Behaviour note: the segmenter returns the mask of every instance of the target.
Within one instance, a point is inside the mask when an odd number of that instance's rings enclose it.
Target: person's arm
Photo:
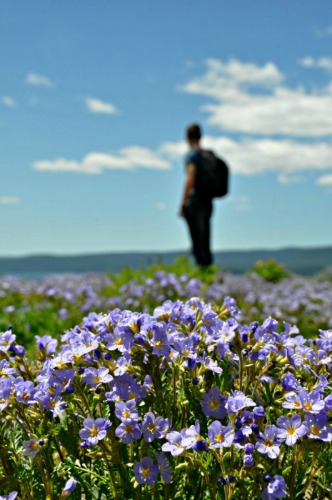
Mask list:
[[[196,175],[196,165],[192,163],[188,163],[187,165],[186,163],[186,176],[184,190],[182,201],[182,202],[179,209],[179,216],[183,216],[184,211],[184,207],[186,204],[189,198],[191,192],[194,187],[195,183]]]

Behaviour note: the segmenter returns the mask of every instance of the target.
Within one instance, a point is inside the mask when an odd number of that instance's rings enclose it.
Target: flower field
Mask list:
[[[307,278],[281,273],[277,264],[261,265],[245,275],[231,275],[214,269],[204,272],[191,268],[187,262],[181,260],[173,266],[139,271],[124,270],[118,275],[50,276],[38,281],[25,281],[12,277],[0,277],[0,499],[118,499],[268,499],[281,498],[310,500],[330,498],[332,491],[332,405],[331,382],[332,350],[332,276],[329,270],[318,276]]]

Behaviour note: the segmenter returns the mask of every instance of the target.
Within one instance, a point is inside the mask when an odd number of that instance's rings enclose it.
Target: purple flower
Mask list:
[[[33,382],[29,381],[22,381],[16,385],[16,392],[15,390],[17,401],[19,402],[32,405],[36,403],[36,397],[35,399],[36,390],[34,385]]]
[[[19,493],[15,491],[13,492],[8,495],[2,495],[0,496],[0,500],[15,500],[18,494]]]
[[[287,489],[286,484],[282,476],[277,475],[272,478],[267,487],[262,493],[262,500],[272,500],[276,498],[283,498],[287,496]]]
[[[305,415],[305,423],[308,428],[308,437],[315,439],[319,439],[323,441],[330,442],[332,441],[332,430],[331,426],[327,424],[327,415],[322,412],[317,414],[309,414],[309,413]]]
[[[195,358],[196,356],[196,350],[194,346],[194,340],[190,337],[188,337],[183,339],[179,339],[174,342],[174,349],[179,352],[182,357],[187,358]]]
[[[41,337],[37,335],[35,337],[37,344],[38,348],[42,351],[45,351],[46,354],[50,354],[55,352],[57,347],[58,341],[50,336],[46,335],[42,337]]]
[[[30,458],[35,458],[39,451],[39,447],[38,443],[36,439],[31,439],[27,441],[23,441],[22,444],[24,449],[23,452],[24,455]]]
[[[77,485],[77,481],[75,479],[71,478],[66,482],[66,483],[60,497],[60,500],[65,500],[75,489]]]
[[[99,441],[105,438],[107,431],[111,425],[110,421],[103,418],[98,418],[94,421],[92,418],[88,418],[83,421],[84,428],[79,431],[79,435],[89,446],[93,446],[97,445]]]
[[[16,369],[11,367],[10,363],[6,360],[4,359],[0,361],[0,378],[2,378],[2,377],[6,378],[10,375],[15,375],[16,373]]]
[[[285,440],[286,444],[290,446],[296,444],[297,440],[306,434],[308,430],[306,425],[302,423],[300,415],[293,415],[289,420],[286,416],[282,416],[277,419],[277,424],[279,428],[278,437]]]
[[[289,392],[289,393],[285,395],[285,397],[286,401],[281,405],[285,408],[291,409],[295,409],[297,410],[302,409],[302,404],[300,400],[299,395],[295,392]]]
[[[184,448],[189,449],[195,447],[196,443],[200,441],[201,441],[200,430],[200,424],[198,420],[196,420],[195,425],[191,425],[189,429],[184,429],[184,436],[182,440],[182,444]]]
[[[52,398],[51,394],[47,393],[46,392],[46,396],[42,398],[42,403],[43,407],[49,409],[53,414],[54,418],[63,413],[67,405],[67,404],[64,400],[57,396]]]
[[[142,425],[142,432],[144,435],[144,442],[151,442],[155,439],[162,437],[163,428],[164,424],[164,417],[157,417],[151,412],[147,412],[144,417]]]
[[[249,443],[245,444],[244,448],[245,454],[249,454],[252,455],[254,451],[255,448],[253,444],[252,443]]]
[[[110,384],[110,391],[105,394],[107,401],[130,400],[136,400],[136,403],[139,403],[144,397],[146,395],[147,389],[145,382],[142,386],[135,381],[129,374],[125,373],[124,374],[113,379]]]
[[[236,301],[234,298],[227,296],[226,296],[224,300],[224,303],[226,306],[230,315],[237,319],[241,316],[241,312],[239,308],[238,309]]]
[[[255,420],[259,419],[263,419],[265,415],[265,412],[264,407],[260,406],[253,408],[253,415]]]
[[[53,375],[49,378],[49,387],[54,386],[56,387],[55,391],[54,396],[59,395],[61,394],[62,390],[66,390],[70,385],[74,378],[76,373],[75,369],[60,369],[55,371]],[[46,384],[47,384],[47,380],[45,380]]]
[[[98,385],[102,383],[107,383],[114,379],[113,378],[109,373],[109,371],[107,368],[103,367],[96,369],[92,367],[85,369],[84,376],[81,382],[84,382],[89,385],[93,387],[97,387]]]
[[[218,363],[209,357],[205,355],[205,352],[201,358],[199,358],[199,362],[207,369],[214,372],[219,374],[223,373],[223,371],[221,367],[219,367]]]
[[[271,459],[276,459],[280,452],[279,442],[277,440],[279,429],[274,425],[267,425],[265,428],[265,432],[259,434],[258,440],[256,444],[256,448],[259,453],[263,454],[267,454]]]
[[[62,319],[66,319],[68,316],[68,309],[64,308],[62,308],[58,310],[59,317]]]
[[[162,451],[170,452],[173,456],[177,456],[181,454],[185,449],[183,445],[183,439],[185,436],[185,430],[184,430],[180,433],[176,431],[173,431],[167,434],[166,438],[168,441],[168,443],[164,443],[162,447]]]
[[[323,399],[321,399],[321,395],[319,390],[314,390],[310,392],[304,389],[303,389],[298,392],[301,403],[304,410],[310,413],[316,414],[325,408],[325,403]]]
[[[115,371],[114,370],[114,375],[118,377],[126,373],[129,368],[131,365],[131,357],[128,352],[124,351],[123,356],[118,358],[116,363],[117,367]]]
[[[229,397],[225,405],[226,409],[228,413],[235,414],[242,409],[249,406],[256,406],[256,403],[251,400],[251,399],[247,397],[240,391],[235,390],[237,391],[233,391],[233,395]]]
[[[8,351],[14,341],[15,341],[16,337],[16,336],[12,334],[12,330],[10,326],[6,332],[0,334],[0,351],[4,352]]]
[[[208,436],[210,443],[211,448],[217,448],[230,447],[233,442],[234,435],[232,426],[222,426],[219,421],[215,421],[208,427]]]
[[[168,337],[166,330],[166,326],[165,323],[153,324],[153,336],[151,340],[151,344],[153,347],[153,354],[160,356],[166,356],[170,353],[170,349]]]
[[[138,484],[154,484],[155,481],[159,472],[159,467],[153,463],[153,460],[149,457],[144,457],[141,462],[136,463],[134,466],[135,478]]]
[[[138,420],[139,416],[138,413],[136,409],[136,401],[134,400],[130,400],[126,402],[124,402],[120,401],[115,404],[115,414],[122,422],[126,422],[132,420]]]
[[[106,335],[106,340],[108,341],[107,348],[109,350],[117,350],[122,353],[126,352],[130,350],[134,342],[134,338],[132,333],[122,331],[116,328],[113,334]]]
[[[218,388],[212,387],[208,393],[203,395],[201,402],[203,413],[207,416],[218,418],[222,418],[226,415],[225,402],[227,399],[227,397],[223,396]]]
[[[128,444],[134,442],[132,441],[136,439],[140,439],[140,438],[142,434],[141,429],[137,421],[135,420],[128,420],[128,421],[121,423],[115,430],[115,435],[120,439],[121,439],[124,444]]]
[[[158,463],[159,471],[165,483],[170,483],[172,475],[170,466],[168,461],[164,454],[160,453],[155,453],[155,457],[156,457]]]
[[[256,464],[255,463],[253,456],[250,454],[245,454],[243,458],[243,462],[246,467],[252,467]]]
[[[19,345],[11,345],[9,349],[12,352],[17,356],[23,357],[25,354],[25,348],[23,346]]]
[[[0,389],[0,412],[4,410],[8,405],[9,403],[9,399],[11,394],[11,390],[9,386],[5,386]]]

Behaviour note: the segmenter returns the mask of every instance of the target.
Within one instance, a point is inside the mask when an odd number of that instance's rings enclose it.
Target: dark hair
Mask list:
[[[198,124],[194,123],[187,127],[186,132],[187,139],[195,141],[199,141],[200,140],[202,135],[200,126]]]

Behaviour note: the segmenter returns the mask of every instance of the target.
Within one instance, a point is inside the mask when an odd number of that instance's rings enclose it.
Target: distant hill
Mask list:
[[[187,255],[184,251],[160,253],[156,252],[138,252],[97,254],[69,256],[37,255],[22,257],[0,257],[0,274],[12,274],[26,276],[39,275],[53,273],[116,272],[125,267],[136,269],[143,268],[158,263],[171,264],[177,257]],[[242,273],[252,267],[258,259],[264,260],[274,259],[278,262],[283,263],[288,270],[305,275],[312,275],[332,265],[332,246],[323,248],[293,248],[274,250],[223,251],[214,253],[216,265],[226,271],[237,273]]]

